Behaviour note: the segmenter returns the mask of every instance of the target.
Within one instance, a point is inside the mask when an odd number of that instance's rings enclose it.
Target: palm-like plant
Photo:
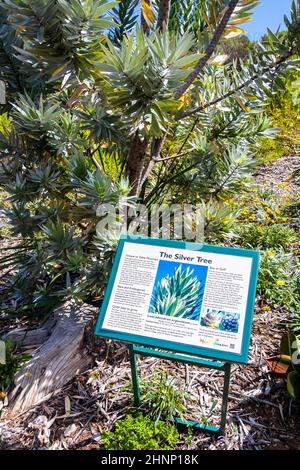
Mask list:
[[[171,317],[182,318],[190,320],[198,320],[199,318],[204,288],[204,284],[194,274],[194,270],[188,266],[185,269],[181,263],[174,271],[174,275],[168,275],[158,282],[151,299],[150,312]]]

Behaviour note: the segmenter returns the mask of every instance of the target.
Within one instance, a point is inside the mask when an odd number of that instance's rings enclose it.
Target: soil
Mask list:
[[[289,156],[283,157],[269,164],[260,166],[255,176],[255,180],[257,185],[263,188],[270,189],[276,192],[282,192],[282,187],[278,186],[278,183],[288,183],[290,190],[290,195],[294,193],[295,194],[299,193],[299,188],[300,176],[294,176],[293,173],[299,168],[300,156],[298,155],[296,156]]]

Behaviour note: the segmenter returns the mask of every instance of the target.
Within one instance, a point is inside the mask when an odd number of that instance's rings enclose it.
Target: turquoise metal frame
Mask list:
[[[171,421],[184,426],[190,426],[195,429],[199,429],[218,434],[224,434],[225,432],[227,413],[230,378],[230,371],[231,367],[230,363],[225,363],[214,361],[205,360],[200,358],[189,356],[185,356],[151,349],[129,345],[129,351],[132,381],[134,400],[134,406],[138,407],[141,403],[139,382],[136,355],[143,355],[161,358],[161,359],[185,363],[207,368],[216,369],[224,372],[224,380],[221,409],[221,419],[219,427],[213,426],[190,420],[183,420],[179,418],[175,418]]]
[[[204,245],[186,242],[169,240],[132,237],[128,237],[121,238],[116,254],[105,295],[100,311],[95,330],[95,335],[118,340],[147,347],[158,348],[191,355],[220,360],[226,362],[241,363],[246,364],[248,359],[248,355],[255,299],[259,262],[259,253],[255,251],[208,245]],[[166,247],[195,250],[205,253],[217,253],[235,256],[252,258],[252,265],[247,302],[246,313],[242,342],[241,353],[226,352],[204,347],[189,345],[171,341],[162,340],[145,336],[105,329],[102,327],[110,297],[125,242]]]

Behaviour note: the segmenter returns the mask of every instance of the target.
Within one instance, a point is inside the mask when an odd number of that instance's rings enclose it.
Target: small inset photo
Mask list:
[[[240,314],[236,313],[228,312],[220,310],[211,309],[205,308],[201,315],[200,325],[204,327],[216,329],[217,330],[230,332],[234,333],[238,333],[239,326]]]
[[[199,321],[200,314],[208,268],[205,266],[161,260],[159,263],[156,278],[154,284],[150,305],[149,313],[188,320]]]

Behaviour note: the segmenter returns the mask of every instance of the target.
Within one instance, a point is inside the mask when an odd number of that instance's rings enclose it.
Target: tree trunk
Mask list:
[[[16,374],[14,382],[15,386],[8,398],[9,403],[8,410],[8,415],[11,416],[24,412],[48,398],[55,392],[61,388],[77,374],[87,369],[91,363],[92,359],[84,344],[87,328],[92,326],[97,310],[85,304],[77,305],[65,304],[56,311],[54,315],[53,330],[49,332],[46,340],[34,353],[29,361],[25,363],[21,370]],[[37,338],[36,334],[33,338]]]
[[[131,189],[130,196],[136,196],[139,192],[141,187],[141,183],[145,160],[148,143],[148,139],[141,140],[137,132],[136,133],[133,139],[129,154],[127,165],[127,173]]]
[[[167,137],[167,132],[166,130],[162,137],[159,138],[154,140],[153,147],[150,160],[148,164],[144,169],[142,173],[141,180],[141,185],[143,185],[148,178],[157,162],[158,157],[159,158]]]
[[[168,22],[170,9],[170,0],[160,0],[160,5],[159,9],[157,25],[157,29],[161,32],[165,29],[167,29]]]

